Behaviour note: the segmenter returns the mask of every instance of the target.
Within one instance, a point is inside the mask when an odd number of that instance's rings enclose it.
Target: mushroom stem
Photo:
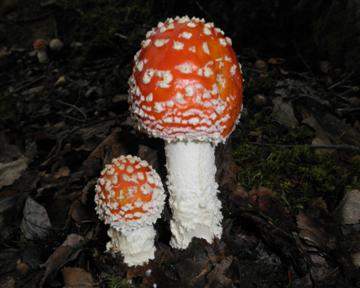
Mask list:
[[[111,241],[107,243],[106,247],[108,252],[116,253],[121,252],[124,258],[124,262],[129,266],[135,266],[145,264],[150,260],[154,258],[155,249],[154,244],[154,240],[156,233],[152,225],[150,226],[146,226],[138,229],[127,231],[121,232],[113,228],[109,228],[108,235],[111,239]]]
[[[48,60],[48,56],[47,53],[45,49],[37,51],[37,56],[39,63],[43,64],[48,62],[49,58]]]
[[[183,249],[187,248],[193,237],[202,238],[211,244],[215,237],[220,238],[222,233],[221,222],[222,218],[221,209],[221,203],[217,197],[218,189],[218,185],[215,180],[216,169],[215,162],[215,146],[210,143],[204,142],[178,142],[166,143],[165,147],[168,175],[168,187],[170,194],[169,200],[173,215],[173,218],[170,225],[173,237],[171,241],[171,246],[175,248]]]

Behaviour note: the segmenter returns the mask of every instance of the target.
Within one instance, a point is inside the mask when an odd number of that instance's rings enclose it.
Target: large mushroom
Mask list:
[[[156,172],[146,161],[134,156],[128,155],[113,159],[111,164],[106,165],[97,182],[95,198],[96,210],[101,220],[110,225],[108,232],[111,241],[107,243],[107,250],[113,253],[121,252],[124,258],[124,262],[130,266],[142,265],[153,259],[155,250],[154,243],[155,232],[153,225],[160,216],[163,208],[165,197],[164,190],[159,176]]]
[[[135,54],[133,72],[129,80],[131,111],[139,127],[152,136],[164,139],[168,174],[168,186],[170,194],[170,201],[173,217],[170,225],[173,236],[171,242],[172,247],[183,249],[187,247],[193,237],[204,238],[211,244],[215,237],[221,237],[222,232],[221,223],[222,218],[221,203],[217,197],[218,185],[215,180],[216,169],[214,152],[216,144],[226,141],[239,119],[242,108],[242,72],[231,44],[231,39],[225,36],[223,31],[214,27],[213,23],[207,23],[202,19],[185,17],[166,20],[148,32],[140,50]]]

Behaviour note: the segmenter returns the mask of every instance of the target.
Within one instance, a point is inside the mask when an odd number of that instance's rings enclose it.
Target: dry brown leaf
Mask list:
[[[299,231],[299,235],[305,242],[307,244],[314,247],[325,247],[328,241],[328,238],[325,231],[319,226],[309,217],[302,212],[300,212],[296,217],[297,224]]]
[[[66,166],[64,166],[59,169],[59,170],[55,172],[54,177],[56,179],[62,178],[64,177],[68,177],[70,174],[70,169]]]
[[[24,275],[25,274],[29,271],[29,266],[28,264],[24,262],[19,259],[18,259],[16,263],[16,267],[17,271]]]
[[[83,237],[77,234],[69,234],[63,244],[57,248],[50,256],[45,263],[40,266],[46,268],[45,272],[40,284],[41,288],[45,282],[47,278],[51,273],[55,272],[63,266],[68,262],[76,259],[81,250],[81,243],[84,239]]]
[[[70,208],[69,214],[73,220],[74,221],[79,225],[85,223],[90,222],[92,221],[90,216],[86,208],[79,200],[75,200],[72,204]]]
[[[23,156],[18,159],[14,161],[6,163],[0,163],[0,189],[5,186],[8,186],[14,183],[21,175],[24,170],[28,167],[28,163],[29,159]]]
[[[16,283],[14,278],[10,277],[6,277],[5,279],[0,279],[0,287],[5,288],[14,288],[16,287]]]
[[[219,263],[215,265],[214,269],[207,275],[208,283],[207,287],[213,287],[214,284],[220,285],[220,287],[226,287],[231,285],[232,281],[231,279],[226,276],[225,275],[225,274],[227,270],[230,266],[232,264],[233,258],[234,257],[230,256],[224,259]]]
[[[63,267],[62,271],[64,282],[66,288],[90,288],[94,287],[94,282],[91,274],[83,269],[82,268],[72,267]]]
[[[86,175],[90,177],[97,175],[103,164],[109,163],[112,159],[112,158],[120,156],[121,154],[125,154],[126,151],[122,143],[118,140],[119,132],[121,131],[118,127],[112,131],[110,135],[108,136],[95,148],[84,162],[83,165]]]
[[[235,162],[233,157],[231,145],[228,141],[226,145],[218,145],[216,152],[216,163],[217,169],[216,176],[216,180],[220,187],[229,191],[234,191],[236,187],[237,183],[236,176],[240,168]]]
[[[275,65],[279,65],[284,63],[285,61],[285,59],[283,58],[271,58],[267,60],[268,64]]]

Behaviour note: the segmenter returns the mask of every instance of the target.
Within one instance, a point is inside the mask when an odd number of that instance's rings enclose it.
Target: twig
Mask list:
[[[120,33],[114,33],[114,36],[118,37],[125,40],[128,40],[128,36],[124,35]]]
[[[67,118],[71,120],[77,121],[82,123],[87,122],[85,120],[76,118],[77,117],[73,117],[69,115],[64,114],[63,116],[62,114],[62,117]]]
[[[13,93],[16,93],[31,86],[36,83],[44,79],[46,77],[44,76],[39,76],[41,77],[36,78],[29,82],[24,84],[19,87],[15,89],[14,89]]]
[[[354,108],[342,108],[336,109],[336,112],[342,115],[345,113],[351,113],[360,112],[360,107],[356,107]]]
[[[327,89],[329,90],[333,89],[338,86],[342,84],[350,78],[351,78],[352,75],[353,77],[354,72],[351,72],[342,79],[329,86]]]
[[[61,100],[56,100],[57,102],[61,104],[72,108],[79,112],[83,117],[85,119],[87,119],[87,117],[85,113],[78,107],[72,104],[65,102]]]
[[[347,150],[360,151],[360,147],[352,145],[342,144],[344,145],[330,145],[332,144],[326,145],[318,145],[298,144],[272,144],[264,143],[252,142],[248,142],[249,144],[258,146],[277,147],[286,148],[303,147],[307,147],[311,149],[330,149],[343,150]]]

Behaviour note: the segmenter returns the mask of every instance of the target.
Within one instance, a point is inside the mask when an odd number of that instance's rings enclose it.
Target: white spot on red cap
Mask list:
[[[157,47],[161,47],[165,45],[165,44],[169,42],[169,39],[156,39],[154,43],[155,46]]]
[[[150,83],[155,73],[154,69],[148,69],[144,72],[143,79],[143,83],[146,84]]]
[[[232,45],[232,41],[231,38],[227,37],[225,38],[227,43],[231,46]]]
[[[212,69],[206,66],[204,69],[204,75],[205,77],[209,77],[213,75],[213,73]]]
[[[203,31],[204,34],[208,36],[210,36],[212,33],[210,29],[206,26],[204,26]]]
[[[160,102],[156,102],[154,106],[154,108],[155,112],[160,113],[164,111],[165,109],[164,104]]]
[[[207,42],[203,42],[202,44],[202,48],[205,53],[209,55],[210,53],[209,48]]]
[[[225,46],[223,47],[227,46],[227,43],[225,39],[224,38],[220,38],[219,41],[220,45]]]
[[[184,46],[184,44],[182,42],[178,41],[174,41],[173,46],[174,49],[177,50],[182,50]]]
[[[195,91],[194,87],[191,85],[189,85],[185,87],[185,96],[190,97],[192,97],[194,95]]]
[[[237,66],[234,64],[233,64],[230,69],[230,73],[233,77],[235,75]]]
[[[189,51],[195,53],[196,53],[196,47],[195,46],[191,46],[190,48],[189,46]]]
[[[190,39],[192,37],[192,33],[184,31],[184,33],[183,31],[180,35],[179,33],[179,37],[187,39]]]
[[[157,86],[161,88],[168,88],[170,87],[170,83],[173,79],[172,73],[169,71],[162,71],[158,70],[157,69],[156,74],[159,78],[161,78],[163,79],[157,82]]]
[[[179,70],[182,73],[186,74],[190,74],[192,73],[194,68],[192,63],[188,62],[184,63],[183,63],[179,65],[175,66],[175,69]]]
[[[151,102],[153,99],[153,93],[149,93],[146,97],[145,99],[147,102]]]

